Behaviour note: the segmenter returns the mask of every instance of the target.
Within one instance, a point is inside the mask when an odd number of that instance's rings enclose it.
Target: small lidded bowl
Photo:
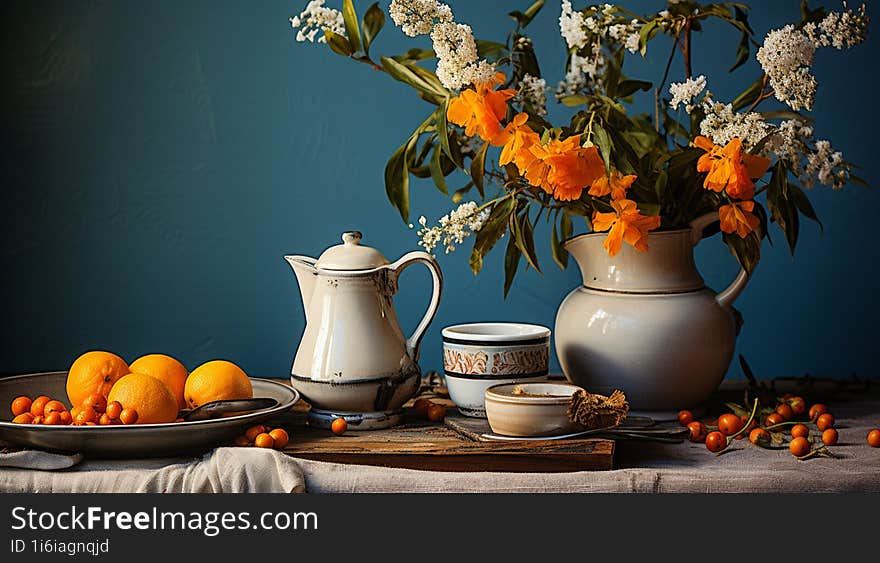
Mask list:
[[[495,434],[516,437],[535,437],[567,434],[583,431],[583,426],[569,420],[567,412],[571,397],[580,387],[569,383],[553,382],[538,382],[536,383],[517,383],[496,385],[488,388],[485,393],[485,408],[490,427]]]
[[[546,378],[549,369],[550,329],[539,325],[517,323],[494,322],[463,324],[446,327],[442,330],[444,373],[450,397],[461,413],[467,416],[485,418],[485,392],[488,387],[498,384],[525,381],[537,381]]]

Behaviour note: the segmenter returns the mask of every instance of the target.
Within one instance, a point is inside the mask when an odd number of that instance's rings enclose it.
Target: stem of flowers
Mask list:
[[[660,93],[663,89],[667,80],[676,51],[676,44],[673,43],[666,65],[663,76],[659,85],[655,90],[655,128],[659,134],[660,128],[660,119],[659,117],[660,107],[659,103],[660,99]]]
[[[684,30],[685,28],[685,36],[683,50],[686,74],[687,79],[692,79],[691,48],[691,21],[689,17],[685,23]]]
[[[759,105],[761,101],[768,98],[768,94],[765,92],[768,80],[766,72],[763,76],[761,91],[761,94],[757,97],[753,103],[746,112],[747,114],[752,112]],[[769,95],[772,95],[772,91],[771,93]]]

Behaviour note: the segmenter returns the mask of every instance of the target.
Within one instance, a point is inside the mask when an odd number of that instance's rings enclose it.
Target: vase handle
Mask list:
[[[724,308],[731,308],[734,302],[742,292],[749,281],[750,277],[747,271],[741,267],[740,272],[732,283],[725,289],[717,294],[715,298],[717,303]],[[691,229],[692,243],[695,247],[702,239],[702,233],[705,228],[711,224],[720,220],[718,212],[707,214],[699,217],[690,223]],[[755,231],[760,240],[761,237],[760,226]]]
[[[406,344],[407,353],[414,362],[418,361],[421,341],[428,327],[436,315],[439,305],[443,282],[440,268],[434,257],[423,251],[414,251],[406,254],[388,267],[397,275],[410,265],[417,263],[421,263],[428,267],[432,277],[432,294],[430,303],[426,312],[411,336],[407,339]]]

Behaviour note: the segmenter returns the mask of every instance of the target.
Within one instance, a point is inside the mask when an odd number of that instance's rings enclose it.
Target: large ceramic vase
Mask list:
[[[649,251],[641,253],[625,243],[617,256],[610,257],[602,246],[607,233],[586,234],[567,240],[565,248],[579,264],[584,284],[572,291],[559,306],[555,328],[555,346],[562,369],[568,379],[592,392],[609,395],[616,388],[625,392],[632,411],[665,416],[678,409],[697,407],[711,395],[724,377],[733,353],[737,331],[732,305],[749,280],[744,270],[728,288],[719,293],[707,288],[694,263],[693,248],[701,239],[703,227],[718,219],[717,214],[696,219],[690,229],[649,233]]]

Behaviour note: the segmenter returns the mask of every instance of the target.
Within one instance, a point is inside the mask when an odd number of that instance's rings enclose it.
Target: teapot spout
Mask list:
[[[292,268],[297,278],[300,290],[307,323],[309,322],[308,316],[311,302],[316,285],[317,275],[317,270],[315,266],[316,259],[303,256],[283,256]]]

